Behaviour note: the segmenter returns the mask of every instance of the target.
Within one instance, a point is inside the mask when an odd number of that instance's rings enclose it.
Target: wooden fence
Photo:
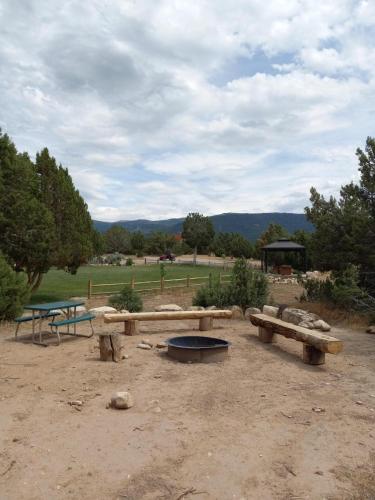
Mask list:
[[[207,276],[193,277],[187,276],[183,278],[167,279],[161,277],[160,280],[146,281],[136,281],[134,277],[132,277],[130,282],[118,283],[108,283],[94,284],[91,279],[88,282],[88,292],[87,294],[89,299],[97,295],[111,295],[119,292],[123,287],[128,286],[140,293],[146,292],[157,291],[163,292],[165,290],[179,288],[183,288],[198,287],[208,283],[212,280],[212,275],[211,273]],[[219,283],[227,283],[230,276],[230,274],[223,274],[219,273],[218,275]],[[149,288],[148,285],[154,285]],[[99,291],[94,291],[94,290],[102,289]]]

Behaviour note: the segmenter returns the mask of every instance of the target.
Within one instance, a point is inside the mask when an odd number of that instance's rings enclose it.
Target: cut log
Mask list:
[[[335,338],[320,332],[312,331],[302,327],[288,323],[279,319],[262,314],[252,314],[250,318],[251,323],[256,326],[261,327],[273,332],[295,340],[303,342],[314,347],[318,350],[325,353],[337,354],[339,352],[343,350],[343,342]]]
[[[308,364],[315,365],[320,365],[325,363],[325,353],[317,349],[313,346],[305,344],[303,346],[303,361]]]
[[[230,319],[232,316],[232,311],[228,310],[204,310],[202,311],[180,311],[152,312],[130,313],[109,313],[104,315],[104,322],[108,323],[117,322],[121,322],[138,320],[143,321],[171,320],[188,319],[199,319],[203,317],[224,318]]]
[[[124,333],[126,335],[131,336],[135,335],[139,333],[139,321],[135,320],[124,321],[125,328]]]
[[[110,334],[106,333],[100,333],[99,338],[100,360],[105,361],[110,361],[119,362],[122,358],[121,349],[122,351],[122,341],[121,336],[117,333]]]
[[[199,319],[199,330],[202,331],[207,331],[212,329],[213,327],[213,320],[212,316],[208,316],[210,317],[203,317]]]
[[[273,331],[262,327],[258,327],[258,331],[259,339],[264,343],[275,343],[276,341],[276,337]]]

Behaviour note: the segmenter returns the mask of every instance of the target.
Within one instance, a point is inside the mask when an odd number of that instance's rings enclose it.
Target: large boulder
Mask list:
[[[232,318],[230,319],[240,319],[240,320],[244,319],[244,315],[241,307],[234,305],[229,308],[232,312]]]
[[[264,305],[263,308],[263,314],[276,318],[278,316],[278,312],[279,308],[274,306],[266,305]]]
[[[88,311],[93,314],[97,317],[103,316],[104,314],[111,313],[117,313],[117,311],[115,308],[108,306],[102,306],[94,308],[93,308]]]
[[[77,306],[76,309],[76,314],[77,316],[81,316],[87,313],[87,310],[85,306]]]
[[[244,317],[247,321],[248,320],[250,319],[250,315],[255,314],[260,314],[261,312],[262,311],[258,308],[254,307],[250,307],[245,310]]]
[[[288,322],[310,329],[314,329],[326,332],[331,329],[330,325],[324,321],[317,315],[301,309],[295,308],[285,308],[282,312],[281,320]]]
[[[189,311],[200,311],[206,309],[202,306],[190,306],[186,309]]]
[[[160,305],[155,307],[154,309],[156,312],[175,311],[181,311],[184,309],[176,304],[163,304],[165,305]]]

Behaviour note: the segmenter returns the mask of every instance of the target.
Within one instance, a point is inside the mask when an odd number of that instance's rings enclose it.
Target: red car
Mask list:
[[[174,254],[170,253],[166,253],[162,255],[159,258],[160,261],[164,261],[168,260],[171,261],[175,261],[176,257]]]

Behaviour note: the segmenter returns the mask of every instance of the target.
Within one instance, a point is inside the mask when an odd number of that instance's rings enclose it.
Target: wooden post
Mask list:
[[[164,290],[164,277],[161,277],[160,280],[160,289],[162,293]]]
[[[313,346],[307,344],[303,344],[303,359],[304,363],[305,363],[313,365],[320,365],[325,363],[325,353],[317,349]]]
[[[106,333],[102,333],[99,336],[100,360],[105,361],[110,361],[119,362],[122,358],[121,350],[123,349],[121,336],[117,333],[111,333],[113,334]]]
[[[132,336],[138,334],[139,332],[139,321],[137,320],[130,320],[124,322],[125,326],[124,330],[124,334],[128,336]]]
[[[203,317],[199,319],[199,329],[200,331],[204,331],[211,330],[213,327],[213,318],[211,317]]]
[[[90,279],[88,282],[88,299],[91,299],[92,287],[92,282]]]
[[[220,285],[221,283],[221,272],[218,273],[218,279]]]
[[[135,279],[133,275],[131,278],[131,289],[134,289],[135,287]]]
[[[276,342],[276,339],[272,330],[261,327],[258,327],[258,333],[260,341],[264,343],[271,343]]]
[[[210,289],[212,286],[212,274],[210,271],[208,279]]]
[[[189,287],[190,287],[190,276],[188,275],[186,279],[186,286]]]

